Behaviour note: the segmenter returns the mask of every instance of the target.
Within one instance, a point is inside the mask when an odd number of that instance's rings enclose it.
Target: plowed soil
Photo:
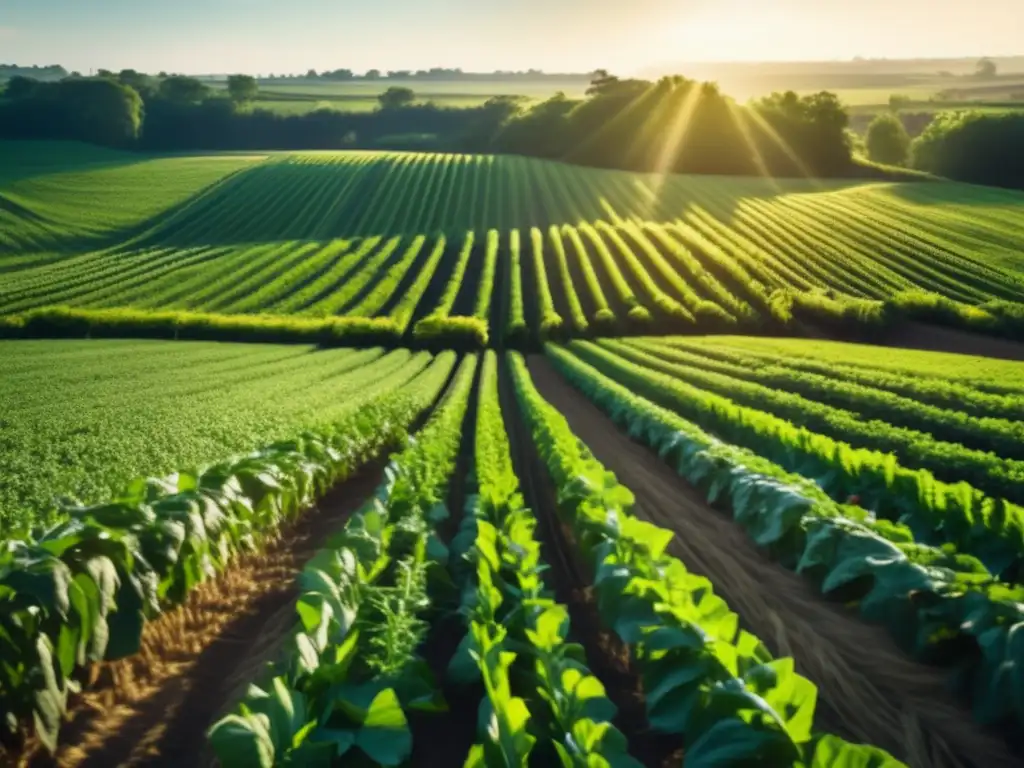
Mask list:
[[[565,416],[576,435],[637,496],[636,515],[677,533],[670,551],[693,572],[707,576],[749,630],[759,636],[775,655],[794,656],[799,671],[819,687],[817,727],[852,741],[877,745],[916,768],[1000,768],[1020,765],[1002,738],[974,723],[970,713],[947,692],[945,671],[917,663],[900,651],[882,628],[869,625],[855,615],[823,599],[809,582],[771,562],[727,516],[709,507],[701,495],[647,449],[631,441],[614,423],[566,382],[539,355],[529,358],[529,369],[541,394]]]

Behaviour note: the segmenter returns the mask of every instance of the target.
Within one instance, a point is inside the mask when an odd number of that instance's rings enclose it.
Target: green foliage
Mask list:
[[[961,181],[1019,188],[1024,186],[1024,159],[1014,148],[1019,146],[1024,132],[1024,114],[1013,112],[993,113],[976,110],[940,112],[912,145],[912,164],[914,168]]]
[[[6,368],[0,394],[5,423],[5,441],[0,456],[0,530],[5,536],[59,521],[60,498],[71,497],[93,505],[111,496],[134,476],[165,473],[181,467],[200,465],[292,435],[301,429],[327,426],[371,395],[402,386],[425,366],[430,355],[399,350],[386,355],[382,349],[317,351],[303,347],[94,340],[69,342],[0,342]]]
[[[462,609],[469,631],[448,668],[452,677],[463,681],[481,678],[487,695],[480,705],[479,740],[468,758],[466,766],[527,766],[528,760],[558,762],[565,766],[602,765],[636,768],[639,764],[628,755],[625,738],[610,722],[616,711],[599,680],[586,668],[580,647],[567,641],[569,626],[568,609],[553,599],[541,576],[546,568],[534,531],[538,519],[523,504],[499,401],[497,355],[491,350],[485,357],[480,379],[475,448],[476,493],[467,500],[465,517],[452,544],[452,568],[463,594]]]
[[[880,113],[871,123],[868,128],[866,138],[866,145],[869,159],[879,163],[901,166],[906,164],[909,159],[911,139],[899,117],[889,113]]]
[[[775,448],[758,446],[757,453],[723,442],[684,417],[687,401],[680,397],[674,413],[633,392],[639,382],[648,381],[654,390],[671,391],[673,380],[653,374],[627,376],[623,366],[610,379],[563,349],[548,344],[547,353],[557,369],[635,438],[648,445],[718,507],[728,510],[759,546],[765,547],[785,565],[806,575],[825,593],[857,606],[865,619],[885,624],[900,646],[927,659],[948,642],[961,653],[966,645],[979,660],[958,671],[961,689],[972,697],[975,716],[981,723],[1024,722],[1024,713],[1015,694],[1008,696],[1005,672],[1019,663],[1009,638],[1022,619],[1024,588],[995,581],[977,559],[915,542],[910,526],[879,519],[860,506],[834,503],[814,481],[788,472],[759,453],[785,461],[787,453],[802,444],[800,429],[772,436]],[[868,467],[869,457],[844,455],[833,447],[827,460],[817,465],[804,464],[800,470],[815,478],[830,474],[855,478]],[[752,432],[770,425],[764,417],[732,409],[734,426],[742,419]],[[910,475],[900,471],[887,456],[887,485],[897,494]],[[731,440],[725,418],[717,422],[715,432]],[[935,512],[943,515],[945,499],[935,496]],[[1007,520],[996,511],[991,520]],[[930,488],[920,498],[929,499]],[[992,529],[994,538],[1003,532]],[[702,407],[696,396],[692,404]]]
[[[239,74],[237,75],[230,75],[227,80],[227,87],[230,98],[237,104],[251,102],[257,98],[259,91],[259,87],[255,78],[248,75]]]
[[[7,155],[0,143],[0,195],[11,202],[0,206],[0,313],[13,316],[48,309],[30,322],[7,321],[6,334],[16,325],[37,333],[151,334],[162,337],[285,340],[361,343],[497,344],[549,337],[736,330],[803,331],[805,326],[850,338],[870,336],[894,323],[915,319],[1012,337],[1024,328],[1017,196],[994,191],[985,196],[946,184],[814,188],[810,182],[667,177],[656,180],[513,157],[399,153],[294,154],[264,159],[202,157],[146,160],[110,153],[68,158],[78,169],[55,174],[43,146]]]
[[[325,763],[344,757],[386,767],[405,763],[413,750],[407,713],[444,711],[447,707],[426,662],[416,654],[428,626],[421,617],[431,606],[428,584],[431,572],[443,571],[447,554],[431,529],[447,515],[442,505],[456,462],[462,427],[476,370],[475,356],[464,359],[430,420],[405,449],[391,460],[384,482],[327,547],[312,558],[299,580],[303,592],[295,607],[299,618],[286,654],[269,670],[270,686],[251,685],[236,714],[228,715],[210,728],[210,743],[224,768],[250,768],[254,754],[269,755],[269,764],[300,766]],[[435,399],[453,365],[455,354],[445,353],[447,368],[416,389],[422,406]]]
[[[414,102],[416,97],[414,92],[411,88],[398,86],[391,86],[382,93],[378,98],[381,109],[398,109],[409,105]]]
[[[820,738],[811,734],[817,690],[811,682],[795,673],[793,659],[773,659],[758,639],[739,628],[738,618],[713,591],[707,579],[689,573],[682,562],[665,554],[673,533],[632,516],[633,495],[606,470],[572,433],[563,417],[537,393],[521,355],[509,353],[517,397],[557,492],[559,509],[593,568],[595,596],[602,619],[630,649],[633,661],[643,675],[648,719],[653,730],[682,734],[687,743],[687,764],[718,765],[724,758],[737,763],[763,761],[777,765],[805,765],[818,748]],[[882,764],[896,766],[901,764],[877,750],[846,745],[849,750],[882,758]],[[580,375],[569,366],[558,365],[578,387]],[[549,353],[557,363],[564,358],[550,345]]]
[[[769,457],[789,470],[813,477],[836,501],[859,497],[883,517],[907,523],[920,541],[955,544],[958,551],[978,555],[995,574],[1006,572],[1016,581],[1024,572],[1024,509],[983,488],[953,481],[965,471],[962,467],[997,456],[930,439],[928,433],[917,433],[788,393],[799,385],[777,390],[692,366],[693,356],[682,355],[689,361],[686,366],[612,342],[601,342],[605,349],[586,343],[573,344],[574,351],[601,370],[634,387],[635,391],[732,441]],[[889,451],[893,446],[909,446],[915,458],[925,454],[932,457],[930,470]],[[1001,463],[1009,468],[1020,463],[1007,460]],[[800,404],[789,410],[785,403]]]
[[[172,75],[161,80],[158,89],[159,95],[166,100],[183,104],[194,103],[201,101],[209,96],[211,90],[198,79],[181,75]]]
[[[42,743],[53,751],[70,692],[77,690],[74,672],[80,667],[127,657],[138,651],[145,622],[156,617],[167,606],[180,604],[194,587],[225,567],[237,552],[253,550],[327,491],[389,446],[403,441],[408,426],[432,401],[454,364],[454,354],[443,355],[399,396],[385,391],[327,429],[275,443],[242,458],[225,461],[198,471],[184,471],[164,480],[138,478],[113,500],[94,506],[65,508],[65,520],[37,537],[11,540],[0,558],[0,627],[7,642],[0,666],[0,702],[7,717],[2,726],[11,731],[31,720]],[[273,764],[272,756],[299,744],[306,729],[306,707],[300,694],[277,680],[269,691],[251,690],[246,708],[228,724],[222,740],[246,763]],[[363,726],[380,721],[384,715],[372,704]],[[251,738],[239,737],[247,729]]]

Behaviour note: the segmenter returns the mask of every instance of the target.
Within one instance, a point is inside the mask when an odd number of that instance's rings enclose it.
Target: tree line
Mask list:
[[[228,78],[226,90],[216,92],[198,79],[181,76],[153,77],[130,70],[93,77],[44,82],[18,76],[10,80],[0,102],[0,138],[81,140],[116,147],[145,150],[230,150],[385,148],[507,153],[554,159],[583,165],[640,171],[792,176],[796,175],[841,176],[856,172],[847,112],[834,94],[823,92],[808,96],[780,92],[745,105],[737,104],[714,85],[676,76],[656,80],[621,79],[602,71],[595,73],[584,97],[572,99],[561,93],[534,105],[514,96],[495,97],[476,107],[458,108],[416,103],[414,90],[394,85],[379,96],[379,109],[364,114],[325,110],[288,116],[252,107],[260,86],[253,76],[237,75]],[[996,124],[983,115],[969,119],[937,120],[921,139],[912,157],[918,168],[973,181],[1004,184],[1018,173],[985,158],[998,152],[1017,125],[1010,116]],[[976,162],[972,147],[984,141],[995,141]],[[900,156],[879,158],[894,163],[911,156],[909,144]],[[878,158],[874,143],[883,143],[869,133],[869,149]],[[889,143],[904,141],[897,130]]]

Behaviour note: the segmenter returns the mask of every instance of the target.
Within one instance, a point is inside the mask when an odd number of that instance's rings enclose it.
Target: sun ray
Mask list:
[[[663,188],[681,152],[695,113],[701,98],[702,89],[698,84],[692,83],[684,100],[672,121],[665,137],[654,168],[654,178],[650,189],[652,202],[660,203]]]
[[[781,137],[771,124],[759,113],[755,107],[747,107],[745,113],[768,138],[781,150],[800,172],[803,177],[811,182],[814,187],[821,188],[821,183],[785,140]]]
[[[781,187],[770,171],[751,132],[747,115],[750,109],[742,111],[733,101],[729,100],[727,104],[730,116],[751,151],[753,160],[761,176],[766,179],[773,189],[777,192],[781,192]]]

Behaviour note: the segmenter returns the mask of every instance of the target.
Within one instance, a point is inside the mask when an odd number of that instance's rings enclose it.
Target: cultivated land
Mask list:
[[[949,183],[666,177],[598,170],[522,158],[377,152],[150,157],[43,144],[0,147],[0,331],[16,338],[0,342],[0,703],[0,760],[83,766],[464,765],[756,766],[1000,768],[1021,762],[1024,648],[1024,362],[824,340],[826,334],[872,333],[1021,358],[1013,333],[1021,319],[1024,219],[1021,194]],[[290,345],[182,340],[189,337],[308,340]]]
[[[886,300],[921,316],[945,315],[951,324],[1008,332],[1020,322],[1023,262],[1017,245],[1024,231],[1024,195],[943,182],[886,183],[668,176],[589,169],[527,158],[419,153],[357,152],[163,158],[38,174],[18,167],[46,145],[35,145],[0,190],[2,220],[0,313],[16,314],[56,305],[95,310],[137,310],[308,318],[301,330],[320,328],[328,317],[337,336],[458,343],[657,330],[785,328],[801,321],[868,326],[885,324]]]
[[[259,94],[251,107],[289,115],[300,114],[322,109],[350,112],[367,112],[380,108],[379,96],[389,87],[406,87],[415,91],[417,103],[432,103],[442,107],[464,108],[479,106],[491,98],[501,96],[518,96],[528,103],[549,98],[560,91],[571,98],[581,98],[589,84],[587,77],[581,76],[576,78],[532,80],[496,80],[476,79],[460,81],[391,79],[375,81],[331,82],[308,80],[261,80]],[[223,80],[208,83],[215,88],[225,88]]]

